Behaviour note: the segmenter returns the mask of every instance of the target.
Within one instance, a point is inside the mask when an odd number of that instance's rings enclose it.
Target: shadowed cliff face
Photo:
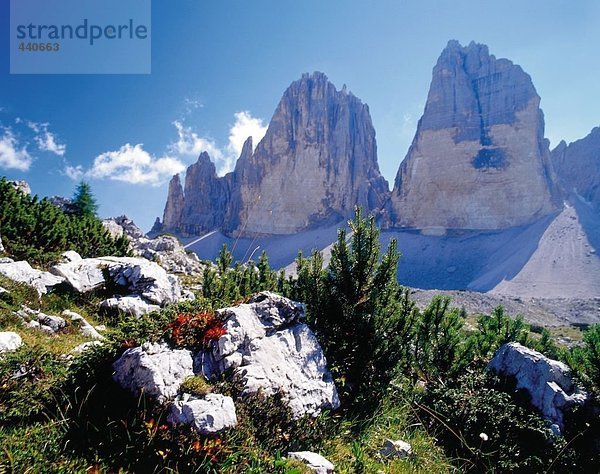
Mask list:
[[[346,90],[337,91],[324,74],[304,75],[287,89],[273,116],[265,136],[253,152],[251,140],[247,141],[234,171],[222,178],[217,178],[212,164],[206,154],[201,155],[197,163],[188,168],[184,196],[182,205],[176,184],[172,182],[163,220],[163,230],[198,234],[219,228],[229,235],[246,236],[289,234],[338,222],[353,215],[354,207],[358,205],[369,211],[379,211],[389,196],[387,181],[380,174],[378,166],[375,133],[367,106]]]
[[[436,64],[425,109],[410,149],[398,172],[389,208],[390,227],[416,228],[439,233],[451,229],[502,229],[525,224],[557,211],[561,204],[549,162],[548,142],[544,139],[544,120],[539,105],[540,99],[529,77],[520,67],[505,59],[497,59],[489,53],[486,46],[473,43],[465,47],[451,40]]]
[[[575,193],[589,203],[596,211],[600,212],[600,127],[596,127],[587,136],[568,145],[563,140],[552,152],[552,161],[561,185],[567,194]]]

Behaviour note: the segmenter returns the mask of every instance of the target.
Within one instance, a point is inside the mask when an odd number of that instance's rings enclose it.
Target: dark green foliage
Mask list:
[[[391,242],[385,254],[381,256],[380,251],[379,232],[375,225],[374,217],[364,218],[358,208],[355,219],[350,222],[351,235],[349,243],[345,230],[339,230],[337,242],[333,246],[330,263],[325,271],[321,270],[322,258],[314,253],[311,262],[306,263],[299,259],[299,294],[307,298],[309,318],[325,348],[329,361],[335,370],[337,377],[346,381],[347,389],[354,393],[366,392],[380,386],[392,377],[400,355],[395,343],[395,326],[404,325],[405,314],[399,313],[397,300],[401,293],[396,278],[397,265],[399,258],[395,241]]]
[[[93,196],[90,185],[82,180],[78,185],[69,206],[69,212],[74,215],[80,217],[97,217],[97,211],[98,207],[94,197]]]
[[[257,264],[251,260],[242,265],[237,261],[232,268],[233,256],[224,244],[216,261],[216,266],[206,266],[203,272],[202,297],[211,303],[214,308],[223,308],[261,291],[273,291],[279,286],[283,288],[288,285],[284,277],[271,270],[266,253],[262,253]]]
[[[498,305],[493,311],[491,315],[483,315],[478,318],[477,323],[478,331],[473,334],[470,339],[473,358],[477,361],[481,361],[486,364],[497,349],[502,345],[511,342],[518,342],[527,346],[531,345],[528,327],[525,323],[521,315],[517,315],[514,319],[507,315],[503,307]]]
[[[566,354],[566,361],[583,380],[591,387],[600,390],[600,324],[596,324],[588,328],[584,334],[583,339],[584,345],[573,349],[570,354]]]
[[[58,360],[50,353],[38,347],[31,348],[24,346],[17,351],[3,355],[0,361],[0,425],[8,423],[14,424],[27,423],[44,420],[49,410],[55,403],[54,393],[50,389],[56,386],[66,378],[67,370],[63,361]]]
[[[66,214],[46,199],[38,200],[37,196],[32,198],[15,189],[8,181],[3,178],[0,182],[0,234],[7,253],[15,258],[28,260],[32,263],[45,264],[57,258],[60,253],[69,250],[74,250],[84,257],[92,257],[108,255],[124,256],[128,254],[128,237],[112,238],[99,219],[92,215],[79,216]]]
[[[507,393],[496,389],[496,380],[480,372],[461,376],[452,387],[442,383],[432,384],[425,393],[422,400],[414,402],[419,419],[445,448],[450,456],[460,460],[462,472],[511,472],[536,473],[555,472],[574,472],[575,453],[564,438],[555,438],[546,422],[530,410],[518,406]]]
[[[457,309],[450,309],[450,298],[438,296],[434,298],[418,319],[414,340],[413,367],[419,377],[423,379],[428,380],[455,375],[461,371],[467,363],[464,357],[464,335],[462,331],[463,321],[467,314]]]

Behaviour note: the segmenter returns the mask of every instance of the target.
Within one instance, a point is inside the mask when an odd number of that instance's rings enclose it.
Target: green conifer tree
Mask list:
[[[74,194],[70,208],[70,212],[74,215],[82,217],[96,217],[98,207],[89,184],[83,181],[81,181],[78,185]]]

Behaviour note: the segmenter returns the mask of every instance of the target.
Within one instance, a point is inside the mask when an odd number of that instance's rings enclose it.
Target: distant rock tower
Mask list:
[[[287,89],[274,114],[265,136],[254,150],[251,138],[246,142],[233,172],[217,178],[214,165],[206,153],[201,154],[197,163],[188,168],[183,191],[178,175],[171,182],[161,230],[195,234],[217,229],[234,236],[254,236],[291,234],[321,226],[334,224],[353,215],[355,206],[359,205],[367,211],[380,211],[389,197],[388,183],[379,172],[375,134],[368,107],[346,90],[337,91],[324,74],[306,74]]]
[[[561,203],[550,164],[548,142],[544,137],[543,114],[539,107],[540,99],[528,74],[507,59],[498,59],[489,54],[487,46],[473,43],[464,48],[456,41],[450,41],[436,64],[424,112],[409,151],[398,172],[388,209],[391,227],[420,229],[426,232],[442,233],[449,229],[501,229],[526,224],[559,210]]]

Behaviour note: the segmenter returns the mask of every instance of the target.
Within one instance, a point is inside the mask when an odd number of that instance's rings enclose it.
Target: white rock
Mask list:
[[[26,323],[26,327],[30,328],[31,329],[41,329],[41,326],[39,322],[35,320],[32,320]]]
[[[292,459],[296,459],[306,464],[308,468],[309,468],[318,474],[334,474],[334,465],[329,461],[325,458],[319,454],[313,452],[307,451],[300,451],[298,452],[288,452],[287,456]]]
[[[500,347],[487,367],[502,377],[515,377],[517,390],[525,390],[531,396],[531,404],[541,412],[542,416],[563,429],[563,416],[566,410],[575,405],[584,405],[590,396],[574,383],[569,374],[570,370],[568,366],[562,362],[550,359],[538,352],[525,347],[518,343],[509,343]]]
[[[171,411],[167,421],[177,424],[189,424],[193,426],[198,433],[205,435],[215,434],[237,425],[237,418],[234,403],[231,397],[218,394],[208,394],[203,398],[198,398],[185,393],[171,405]]]
[[[0,294],[7,293],[9,293],[9,291],[2,287],[0,287]]]
[[[136,394],[143,392],[148,395],[156,397],[160,403],[176,395],[181,384],[187,377],[193,376],[193,361],[190,351],[184,349],[172,350],[164,343],[146,343],[141,346],[126,350],[123,354],[113,365],[115,372],[113,377],[122,387],[130,390]]]
[[[63,263],[67,263],[78,262],[82,260],[82,258],[76,251],[68,250],[70,251],[66,251],[61,254],[61,259]]]
[[[5,352],[15,351],[17,349],[22,345],[22,340],[18,333],[12,332],[0,332],[0,353]]]
[[[200,261],[195,253],[188,253],[175,236],[161,235],[154,239],[140,238],[132,242],[132,245],[134,253],[152,261],[156,261],[169,272],[176,273],[193,274],[197,274],[201,272],[202,268]]]
[[[295,418],[308,414],[315,416],[324,408],[333,409],[339,407],[339,398],[322,350],[312,331],[304,323],[298,322],[304,315],[304,308],[301,304],[268,292],[263,292],[254,297],[250,303],[220,310],[219,314],[224,318],[227,333],[214,344],[212,352],[199,355],[197,362],[204,374],[210,377],[233,368],[243,381],[243,394],[251,394],[259,391],[268,396],[281,391],[288,402]]]
[[[408,457],[412,454],[412,446],[408,443],[404,441],[400,440],[393,440],[387,439],[384,443],[383,447],[380,451],[380,455],[384,458],[389,459],[400,459]]]
[[[0,274],[14,281],[25,283],[35,288],[40,295],[45,294],[53,288],[63,282],[64,279],[47,272],[42,271],[32,268],[28,262],[24,261],[19,261],[17,262],[12,262],[0,263]]]
[[[102,287],[105,283],[105,281],[102,269],[103,267],[99,259],[82,259],[55,265],[50,270],[52,273],[61,277],[75,290],[81,293],[85,293]]]
[[[104,337],[88,322],[79,314],[69,310],[64,310],[62,313],[63,316],[70,318],[72,322],[79,326],[80,333],[85,336],[94,339],[104,339]]]
[[[51,270],[54,274],[62,277],[78,292],[87,292],[102,287],[105,283],[105,274],[106,272],[114,283],[121,286],[129,292],[140,296],[152,303],[160,305],[177,302],[184,298],[178,278],[167,273],[160,265],[142,258],[126,257],[102,257],[55,265]]]
[[[101,303],[101,308],[111,311],[117,311],[138,317],[160,309],[159,305],[154,305],[149,303],[139,296],[125,296],[121,297],[111,298],[106,300]]]
[[[66,321],[62,318],[57,316],[47,315],[43,313],[38,313],[37,318],[38,322],[43,326],[49,327],[53,333],[55,333],[66,327]]]

